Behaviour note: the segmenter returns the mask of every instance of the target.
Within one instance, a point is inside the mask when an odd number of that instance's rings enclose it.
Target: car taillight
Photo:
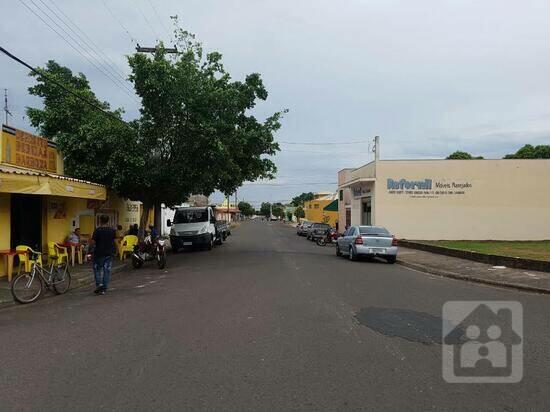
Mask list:
[[[398,246],[398,239],[393,236],[392,239],[392,246]]]
[[[357,236],[355,239],[355,242],[353,243],[358,244],[363,244],[363,240],[361,236]]]

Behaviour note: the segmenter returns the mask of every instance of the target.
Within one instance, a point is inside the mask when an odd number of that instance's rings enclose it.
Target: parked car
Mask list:
[[[386,228],[375,226],[352,226],[346,230],[342,236],[338,238],[336,246],[336,256],[347,255],[350,260],[357,260],[360,256],[377,257],[384,258],[388,263],[392,264],[396,262],[397,255],[398,251],[397,240]]]
[[[306,222],[308,221],[300,223],[297,227],[297,235],[302,236],[306,236],[307,234],[307,229],[314,223],[312,222]]]
[[[316,240],[317,238],[325,236],[327,229],[329,229],[332,227],[328,224],[324,223],[314,223],[308,228],[306,236],[308,240]]]

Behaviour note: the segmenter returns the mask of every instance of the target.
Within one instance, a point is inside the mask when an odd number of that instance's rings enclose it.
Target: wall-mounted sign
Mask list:
[[[401,178],[396,180],[392,179],[387,179],[387,186],[388,194],[393,195],[403,195],[412,198],[439,198],[440,196],[455,195],[465,195],[469,189],[473,187],[472,183],[463,181],[448,181],[444,180],[434,181],[433,179],[415,180],[409,180]]]
[[[6,126],[2,126],[2,146],[4,147],[2,155],[3,162],[22,167],[44,171],[57,172],[57,152],[55,148],[49,147],[47,139],[21,130]]]
[[[370,187],[369,187],[361,185],[357,186],[353,186],[352,189],[352,193],[354,198],[359,198],[370,194],[372,192],[371,191]]]

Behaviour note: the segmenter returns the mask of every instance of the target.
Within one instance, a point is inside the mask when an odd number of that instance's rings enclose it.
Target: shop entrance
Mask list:
[[[33,195],[11,194],[11,247],[14,248],[19,245],[24,245],[40,250],[42,242],[42,200],[41,196]]]
[[[371,199],[370,197],[365,199],[362,202],[362,211],[361,224],[364,225],[371,225]]]

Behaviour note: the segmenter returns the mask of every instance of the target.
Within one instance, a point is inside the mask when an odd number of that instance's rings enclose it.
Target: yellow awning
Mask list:
[[[77,179],[26,169],[9,166],[0,165],[0,192],[10,193],[63,196],[68,197],[89,199],[106,200],[106,187],[102,185]]]

